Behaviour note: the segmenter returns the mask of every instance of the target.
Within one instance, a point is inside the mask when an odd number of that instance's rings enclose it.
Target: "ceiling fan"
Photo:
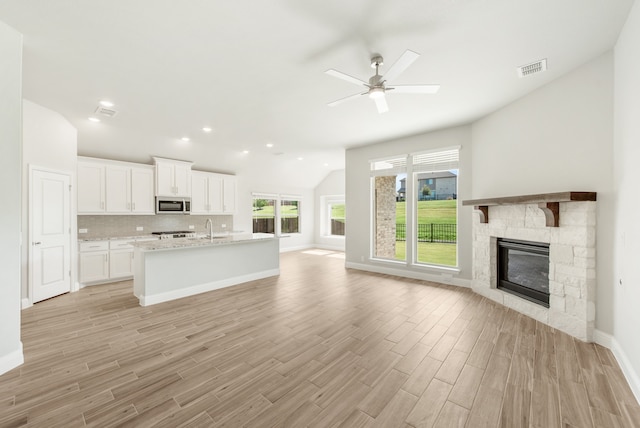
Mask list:
[[[383,57],[378,54],[374,54],[371,59],[371,67],[375,69],[375,75],[370,78],[368,83],[364,81],[331,68],[324,73],[367,88],[365,92],[354,94],[327,104],[332,107],[345,101],[356,98],[362,95],[367,95],[375,101],[378,112],[383,113],[389,110],[386,100],[385,95],[389,90],[398,93],[433,94],[439,90],[440,85],[436,84],[406,85],[400,85],[386,86],[387,82],[396,78],[410,66],[420,55],[410,50],[406,50],[400,57],[388,70],[384,75],[379,75],[379,68],[383,63]]]

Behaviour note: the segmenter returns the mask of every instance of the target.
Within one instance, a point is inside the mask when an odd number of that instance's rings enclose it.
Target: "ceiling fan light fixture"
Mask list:
[[[370,89],[368,94],[371,99],[374,99],[384,97],[385,93],[385,92],[384,88],[380,87],[374,87]]]

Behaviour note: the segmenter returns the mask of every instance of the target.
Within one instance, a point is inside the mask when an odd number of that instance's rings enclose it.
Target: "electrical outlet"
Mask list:
[[[194,230],[195,228],[195,226],[194,225],[190,225],[188,226],[189,230]]]
[[[80,234],[84,234],[88,233],[88,229],[84,228],[83,229],[79,229],[78,233]]]
[[[145,228],[141,226],[137,226],[136,229],[136,231],[143,231],[144,229]]]

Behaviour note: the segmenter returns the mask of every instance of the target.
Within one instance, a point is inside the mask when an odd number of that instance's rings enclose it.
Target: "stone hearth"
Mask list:
[[[465,201],[464,205],[475,205],[477,209],[483,208],[473,227],[473,276],[472,287],[475,292],[584,341],[592,341],[595,317],[596,273],[596,212],[595,193],[592,201],[556,201],[554,217],[558,227],[549,224],[549,213],[545,211],[547,204],[535,199],[522,198],[518,203],[507,197],[497,205],[490,203],[484,205],[479,201]],[[498,238],[504,238],[549,243],[549,309],[512,294],[497,289],[497,247],[496,242]]]

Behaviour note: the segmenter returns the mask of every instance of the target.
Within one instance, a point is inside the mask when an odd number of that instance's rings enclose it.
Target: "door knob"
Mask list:
[[[35,247],[35,245],[39,245],[42,243],[40,242],[32,242],[32,243]]]

